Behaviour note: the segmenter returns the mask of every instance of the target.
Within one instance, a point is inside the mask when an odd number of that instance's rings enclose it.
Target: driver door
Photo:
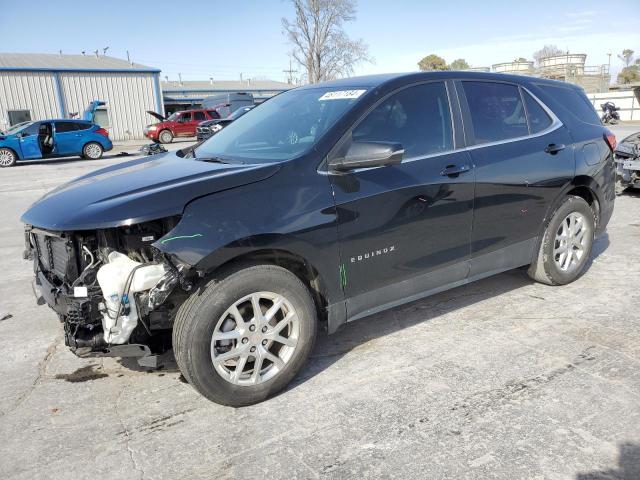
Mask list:
[[[192,128],[192,112],[183,112],[177,120],[176,124],[174,128],[176,136],[189,136],[195,134],[195,126],[193,129],[194,133],[190,133],[190,129]]]
[[[439,81],[410,86],[399,90],[380,103],[351,132],[349,142],[399,142],[404,148],[403,162],[397,165],[357,169],[344,173],[329,173],[338,214],[341,260],[341,276],[347,302],[347,314],[350,319],[359,318],[396,304],[418,298],[438,288],[464,281],[468,273],[474,191],[474,172],[469,154],[463,150],[456,151],[448,92],[445,83]]]
[[[34,123],[20,132],[20,138],[19,142],[22,158],[27,159],[38,159],[42,157],[39,140],[39,133],[40,123]]]

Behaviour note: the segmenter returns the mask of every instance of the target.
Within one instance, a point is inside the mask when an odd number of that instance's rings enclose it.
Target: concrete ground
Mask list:
[[[640,324],[639,305],[640,265],[635,256],[640,240],[640,193],[620,196],[607,233],[597,240],[588,273],[571,285],[555,288],[531,282],[522,271],[512,271],[350,324],[333,336],[320,338],[308,366],[285,392],[261,404],[236,410],[205,401],[171,368],[151,373],[114,359],[78,359],[63,346],[61,326],[50,309],[36,306],[30,288],[31,266],[21,259],[23,241],[19,215],[40,195],[64,181],[120,159],[80,161],[26,165],[0,171],[0,252],[4,274],[0,289],[0,473],[2,479],[78,478],[141,479],[321,478],[512,479],[640,479]]]

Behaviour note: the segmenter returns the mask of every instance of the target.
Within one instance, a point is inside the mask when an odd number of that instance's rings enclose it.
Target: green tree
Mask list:
[[[447,70],[448,68],[445,60],[437,55],[433,54],[430,54],[418,62],[418,66],[421,71],[428,71]]]
[[[620,72],[617,77],[617,82],[620,84],[627,84],[635,82],[640,82],[640,63],[636,62],[636,64],[623,68]]]
[[[618,55],[618,57],[625,65],[625,67],[629,67],[632,63],[634,58],[634,51],[630,49],[624,49],[621,54]]]
[[[449,69],[452,70],[465,70],[469,68],[470,68],[470,66],[465,59],[456,59],[449,65]]]

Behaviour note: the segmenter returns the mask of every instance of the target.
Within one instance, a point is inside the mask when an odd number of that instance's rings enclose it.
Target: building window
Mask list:
[[[24,122],[31,121],[31,115],[29,110],[8,110],[8,114],[9,122],[10,126],[12,126]]]

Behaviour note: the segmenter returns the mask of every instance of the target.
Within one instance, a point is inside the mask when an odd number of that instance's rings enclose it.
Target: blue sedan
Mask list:
[[[89,159],[100,159],[104,151],[110,151],[113,147],[108,135],[108,131],[89,121],[81,120],[60,119],[62,120],[46,120],[31,122],[25,122],[14,126],[4,133],[0,133],[0,167],[9,167],[15,165],[16,161],[35,159],[42,159],[77,155]]]

